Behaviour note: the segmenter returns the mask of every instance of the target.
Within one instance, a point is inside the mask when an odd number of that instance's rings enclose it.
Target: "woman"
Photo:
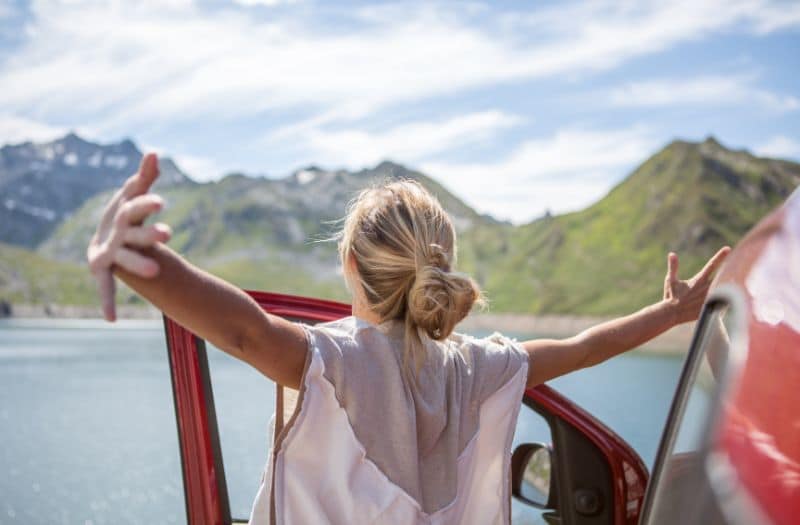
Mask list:
[[[697,319],[713,274],[729,251],[724,247],[688,282],[677,278],[677,256],[669,254],[663,300],[631,315],[600,324],[566,340],[540,339],[519,343],[496,333],[481,340],[452,332],[482,295],[473,279],[455,272],[456,240],[451,220],[434,197],[413,181],[397,181],[363,191],[348,209],[338,245],[346,281],[353,298],[352,317],[311,327],[267,314],[241,290],[193,266],[163,245],[171,235],[166,224],[142,225],[144,219],[162,208],[160,197],[147,193],[158,174],[157,157],[147,154],[139,169],[111,199],[88,249],[89,266],[98,280],[105,318],[114,321],[114,274],[168,315],[214,345],[248,363],[279,384],[300,390],[299,407],[275,443],[253,506],[250,523],[505,523],[509,521],[508,473],[511,442],[523,390],[563,374],[598,363],[641,344],[678,323]]]

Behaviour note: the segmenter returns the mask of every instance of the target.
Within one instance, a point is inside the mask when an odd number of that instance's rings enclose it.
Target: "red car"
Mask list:
[[[512,491],[517,501],[543,510],[542,519],[550,524],[800,524],[800,189],[781,207],[756,226],[737,246],[718,275],[698,324],[681,375],[651,476],[635,451],[604,424],[545,384],[525,392],[524,407],[541,415],[550,427],[553,444],[519,443],[512,456]],[[187,517],[191,524],[232,524],[204,342],[167,318],[165,324],[181,450]],[[307,322],[328,321],[351,314],[349,305],[320,300],[258,292],[250,293],[267,312]],[[287,411],[291,410],[290,396],[279,389],[276,400]],[[278,410],[276,425],[280,426],[284,411]]]

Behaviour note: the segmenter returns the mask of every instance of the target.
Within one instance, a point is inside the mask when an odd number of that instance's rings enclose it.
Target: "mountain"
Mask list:
[[[348,201],[360,190],[373,182],[394,177],[414,178],[435,193],[452,216],[459,232],[459,269],[474,275],[486,291],[493,311],[603,315],[627,312],[660,298],[668,250],[680,254],[680,276],[691,276],[722,244],[734,245],[757,221],[786,198],[800,182],[800,164],[756,157],[746,151],[732,151],[710,138],[701,143],[675,141],[653,155],[598,202],[581,211],[543,218],[518,227],[479,214],[429,176],[388,161],[362,171],[326,170],[311,165],[279,180],[232,174],[216,182],[202,184],[170,181],[159,190],[169,205],[158,219],[171,224],[175,233],[170,245],[200,266],[243,287],[337,299],[348,298],[338,268],[335,242],[316,242],[333,236]],[[46,261],[55,260],[53,274],[82,267],[85,247],[111,192],[98,193],[54,227],[35,252],[17,253],[11,264],[40,265],[37,274],[48,275]],[[0,278],[0,300],[11,294]],[[54,287],[74,285],[65,279],[52,282]],[[8,248],[0,244],[0,265]]]
[[[315,242],[332,237],[348,203],[360,190],[378,181],[396,178],[408,178],[417,180],[436,195],[451,215],[458,230],[464,232],[477,225],[498,224],[496,220],[479,214],[431,178],[386,160],[373,168],[352,172],[343,170],[329,171],[312,166],[297,171],[282,179],[257,178],[234,174],[212,183],[166,187],[159,192],[169,204],[159,219],[171,225],[175,233],[171,246],[201,266],[244,287],[259,288],[345,299],[346,292],[339,274],[335,242]],[[77,262],[83,259],[87,242],[93,231],[109,195],[105,193],[91,199],[69,219],[63,222],[41,246],[39,252],[54,259]]]
[[[627,312],[659,299],[666,267],[666,254],[671,250],[679,254],[681,277],[692,276],[716,250],[725,244],[733,246],[756,222],[784,200],[800,183],[800,164],[756,157],[746,151],[731,151],[710,138],[701,143],[675,141],[649,159],[599,201],[582,211],[541,219],[517,228],[493,229],[482,233],[472,248],[480,251],[480,256],[469,259],[470,270],[482,276],[495,310],[557,313],[606,314]]]
[[[44,144],[25,143],[0,147],[0,241],[33,249],[51,234],[56,226],[90,197],[118,186],[137,169],[143,154],[132,141],[126,139],[118,143],[103,145],[92,143],[72,133],[64,137]],[[163,159],[160,185],[165,186],[191,184],[190,179],[169,159]]]

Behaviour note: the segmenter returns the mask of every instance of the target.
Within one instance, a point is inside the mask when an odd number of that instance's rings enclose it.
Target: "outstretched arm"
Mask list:
[[[114,295],[115,291],[114,274],[171,318],[221,349],[246,362],[280,384],[294,388],[298,387],[303,370],[306,352],[305,334],[298,325],[264,312],[256,302],[240,289],[194,266],[164,245],[170,236],[169,228],[162,224],[142,226],[145,217],[160,210],[163,204],[161,197],[147,193],[158,175],[157,158],[152,154],[144,157],[138,173],[132,176],[110,201],[87,251],[89,266],[98,282],[105,318],[112,322],[115,318]]]
[[[678,258],[673,252],[668,255],[668,270],[664,285],[664,295],[662,300],[627,316],[614,319],[590,328],[573,337],[561,340],[551,339],[526,340],[523,344],[529,355],[529,370],[527,386],[531,387],[575,370],[595,365],[623,352],[633,349],[678,324],[697,319],[705,299],[714,273],[731,250],[726,246],[715,254],[698,274],[685,282],[677,278]]]

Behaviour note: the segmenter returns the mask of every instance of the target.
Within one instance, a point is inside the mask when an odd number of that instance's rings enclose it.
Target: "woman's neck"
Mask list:
[[[360,294],[354,294],[352,305],[352,315],[376,325],[381,323],[381,318],[367,306],[366,302]]]

